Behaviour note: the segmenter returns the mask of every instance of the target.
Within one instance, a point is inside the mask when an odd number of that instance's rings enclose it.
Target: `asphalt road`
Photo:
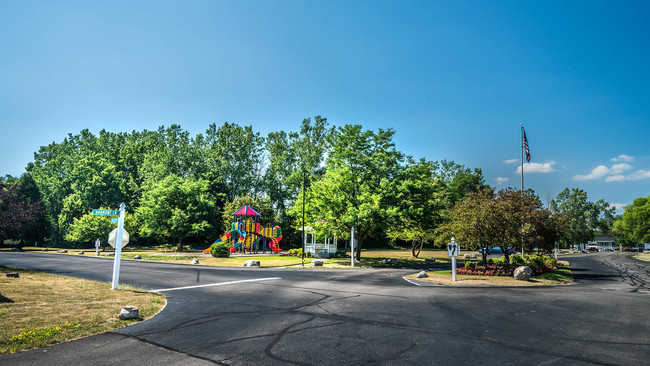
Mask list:
[[[122,261],[121,282],[162,291],[168,298],[168,306],[153,319],[114,331],[41,349],[0,357],[0,364],[23,365],[45,364],[52,365],[190,365],[213,364],[236,365],[362,365],[461,365],[478,363],[486,365],[647,365],[650,361],[650,263],[636,260],[626,253],[598,253],[568,257],[577,281],[574,285],[543,288],[464,288],[416,286],[402,279],[403,275],[414,271],[401,269],[361,270],[220,268],[127,261]],[[112,260],[59,255],[2,252],[0,263],[102,281],[111,281]]]

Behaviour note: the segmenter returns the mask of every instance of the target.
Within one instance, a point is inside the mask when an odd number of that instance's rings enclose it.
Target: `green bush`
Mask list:
[[[526,264],[533,269],[541,269],[545,267],[545,265],[544,258],[538,255],[532,254],[534,255],[527,255],[526,258]]]
[[[230,247],[229,243],[221,241],[219,242],[213,243],[210,248],[210,252],[213,257],[229,257],[230,253]]]
[[[471,261],[467,261],[464,263],[464,267],[467,268],[472,268],[474,263]]]
[[[523,264],[524,264],[524,259],[520,256],[511,255],[509,258],[510,258],[510,265],[515,266],[519,266]]]
[[[550,266],[554,268],[558,267],[557,266],[557,261],[555,258],[549,257],[544,257],[544,263],[546,266]]]
[[[488,258],[487,260],[487,264],[490,265],[494,265],[495,263],[494,258]]]
[[[492,260],[494,265],[500,266],[504,266],[503,265],[505,261],[505,257],[500,257],[498,258],[493,258]]]

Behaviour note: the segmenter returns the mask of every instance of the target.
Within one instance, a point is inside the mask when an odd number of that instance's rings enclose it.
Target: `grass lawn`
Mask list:
[[[118,290],[111,290],[110,284],[39,272],[14,268],[0,265],[0,332],[0,354],[12,353],[46,346],[126,326],[138,320],[119,320],[118,315],[124,305],[134,305],[138,307],[141,318],[147,319],[159,312],[167,304],[164,295],[119,285]],[[19,272],[19,278],[7,278],[5,272]]]
[[[272,255],[266,256],[240,256],[229,258],[216,258],[209,255],[205,256],[201,253],[196,251],[192,252],[177,253],[173,251],[166,252],[162,249],[149,249],[127,247],[123,248],[122,259],[132,259],[137,255],[141,256],[142,260],[171,263],[180,263],[189,264],[192,259],[198,258],[200,265],[234,267],[240,267],[244,261],[251,259],[259,260],[262,267],[279,267],[300,265],[302,261],[301,257]],[[381,263],[383,259],[397,259],[400,266],[420,265],[425,263],[425,258],[435,258],[437,262],[451,262],[446,250],[422,250],[418,258],[413,258],[410,249],[394,249],[386,250],[362,249],[361,261],[355,261],[355,268],[372,268],[395,267],[391,265],[385,265]],[[350,258],[333,258],[325,263],[324,268],[350,268]],[[69,253],[61,254],[55,252],[60,248],[49,248],[47,253],[55,255],[72,255],[79,256],[80,249],[67,249]],[[41,252],[43,248],[39,247],[24,247],[23,251]],[[96,252],[87,248],[82,255],[94,257]],[[108,253],[113,253],[112,248],[110,251],[100,252],[100,256],[104,256]],[[310,263],[313,258],[306,258],[304,263]]]
[[[634,256],[634,258],[645,261],[650,261],[650,253],[641,253],[639,254]]]
[[[427,272],[430,277],[417,279],[415,274],[406,276],[408,279],[421,281],[432,282],[440,285],[457,286],[539,286],[562,285],[573,283],[571,270],[567,268],[561,268],[538,276],[531,277],[530,281],[520,281],[516,280],[512,277],[498,276],[479,276],[457,275],[457,281],[453,282],[451,276],[451,271],[441,271]]]
[[[131,248],[127,247],[123,248],[121,258],[124,259],[134,259],[135,255],[140,255],[144,261],[152,261],[159,262],[189,264],[192,259],[197,258],[200,265],[231,267],[241,267],[243,262],[250,259],[259,260],[262,267],[279,267],[295,265],[302,263],[301,258],[290,256],[279,256],[275,255],[265,256],[240,256],[228,258],[217,258],[213,257],[209,254],[203,253],[197,251],[178,253],[171,251],[166,252],[160,249],[153,249]],[[76,249],[68,249],[66,254],[56,253],[59,248],[48,248],[48,254],[59,255],[69,255],[95,257],[95,250],[85,250],[83,255],[77,254],[82,250]],[[44,248],[30,247],[24,247],[24,251],[40,252]],[[115,253],[112,248],[104,252],[99,252],[100,256],[104,257],[109,253]]]

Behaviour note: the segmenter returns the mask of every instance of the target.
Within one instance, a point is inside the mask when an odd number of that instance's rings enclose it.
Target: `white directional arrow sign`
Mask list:
[[[454,238],[452,236],[451,242],[447,244],[448,248],[448,256],[451,257],[452,261],[452,281],[456,281],[456,258],[460,253],[460,244],[456,242]]]

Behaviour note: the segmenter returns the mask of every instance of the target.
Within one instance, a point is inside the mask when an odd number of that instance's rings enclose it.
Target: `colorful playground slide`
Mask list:
[[[272,230],[263,228],[263,226],[261,230],[259,224],[256,229],[256,234],[263,236],[269,237],[271,239],[270,246],[271,250],[275,253],[278,253],[282,251],[278,244],[282,240],[282,236],[281,229],[277,226],[274,228],[276,233],[280,235],[277,237],[271,237]],[[247,234],[245,231],[232,230],[234,231],[228,232],[214,242],[214,243],[225,242],[229,240],[236,233],[238,233],[238,240],[234,244],[230,251],[235,251],[235,249],[240,247],[245,242]],[[211,251],[209,246],[208,248],[204,249],[203,252],[207,253]]]

